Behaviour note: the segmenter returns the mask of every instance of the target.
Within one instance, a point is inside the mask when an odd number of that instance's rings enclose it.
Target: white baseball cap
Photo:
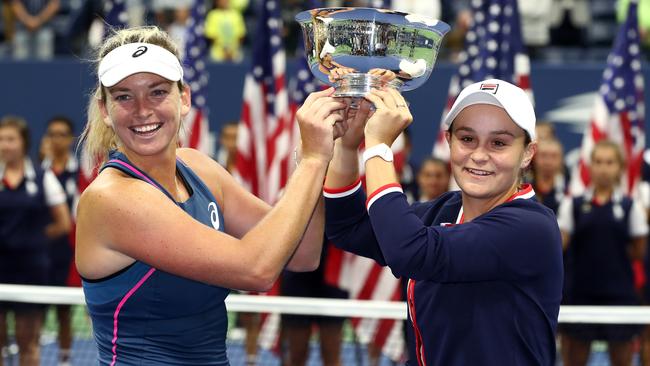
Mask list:
[[[496,79],[489,79],[472,84],[463,89],[458,96],[449,112],[443,120],[442,129],[448,130],[453,121],[462,110],[467,107],[476,104],[488,104],[497,106],[503,108],[514,122],[526,132],[532,141],[536,139],[535,129],[536,119],[534,109],[529,96],[524,90],[512,84],[502,80]]]
[[[178,81],[182,79],[183,75],[183,69],[177,57],[171,52],[162,47],[153,44],[145,43],[128,43],[114,49],[104,56],[99,65],[98,74],[99,81],[106,87],[110,87],[118,83],[123,79],[136,73],[145,72],[153,73],[161,76],[171,81]]]

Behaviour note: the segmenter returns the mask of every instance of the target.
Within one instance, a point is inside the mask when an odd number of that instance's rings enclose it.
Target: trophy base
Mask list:
[[[398,90],[405,84],[400,80],[396,78],[388,81],[379,76],[363,73],[350,73],[345,75],[344,75],[334,83],[335,91],[333,95],[335,97],[348,97],[363,98],[372,88],[379,89],[388,86]]]

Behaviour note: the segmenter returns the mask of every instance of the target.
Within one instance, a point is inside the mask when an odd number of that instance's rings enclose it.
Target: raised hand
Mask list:
[[[345,134],[347,127],[344,120],[344,113],[346,105],[342,99],[331,97],[334,91],[333,87],[322,91],[311,93],[297,112],[296,117],[300,128],[302,151],[302,157],[305,158],[313,157],[327,161],[331,159],[333,151],[334,139]]]
[[[366,146],[370,146],[382,143],[391,146],[400,133],[410,125],[413,119],[407,104],[402,95],[395,88],[385,88],[381,89],[374,89],[364,97],[374,104],[375,108],[374,112],[367,122],[364,129]]]
[[[346,98],[347,107],[345,113],[346,132],[342,137],[340,142],[343,147],[350,150],[356,150],[360,144],[364,137],[364,131],[365,125],[368,119],[372,114],[372,104],[363,98]]]

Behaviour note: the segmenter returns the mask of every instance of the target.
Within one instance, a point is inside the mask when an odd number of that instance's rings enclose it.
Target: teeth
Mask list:
[[[468,171],[473,174],[480,175],[484,175],[482,176],[488,175],[491,173],[484,171],[480,170],[476,170],[468,168]]]
[[[159,124],[153,124],[149,125],[141,126],[133,128],[133,130],[139,133],[145,133],[150,132],[156,129],[161,125]]]

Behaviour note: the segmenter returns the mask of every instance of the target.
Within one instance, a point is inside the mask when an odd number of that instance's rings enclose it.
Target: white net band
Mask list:
[[[391,319],[406,319],[406,303],[400,302],[362,300],[321,299],[315,298],[272,296],[262,296],[231,294],[226,300],[228,311],[237,312],[280,313],[286,314],[313,315]],[[650,324],[650,306],[561,306],[559,317],[559,323],[591,323],[614,324]],[[1,284],[0,289],[0,301],[24,302],[28,303],[85,305],[84,295],[81,288],[76,288],[41,286],[11,285]]]

